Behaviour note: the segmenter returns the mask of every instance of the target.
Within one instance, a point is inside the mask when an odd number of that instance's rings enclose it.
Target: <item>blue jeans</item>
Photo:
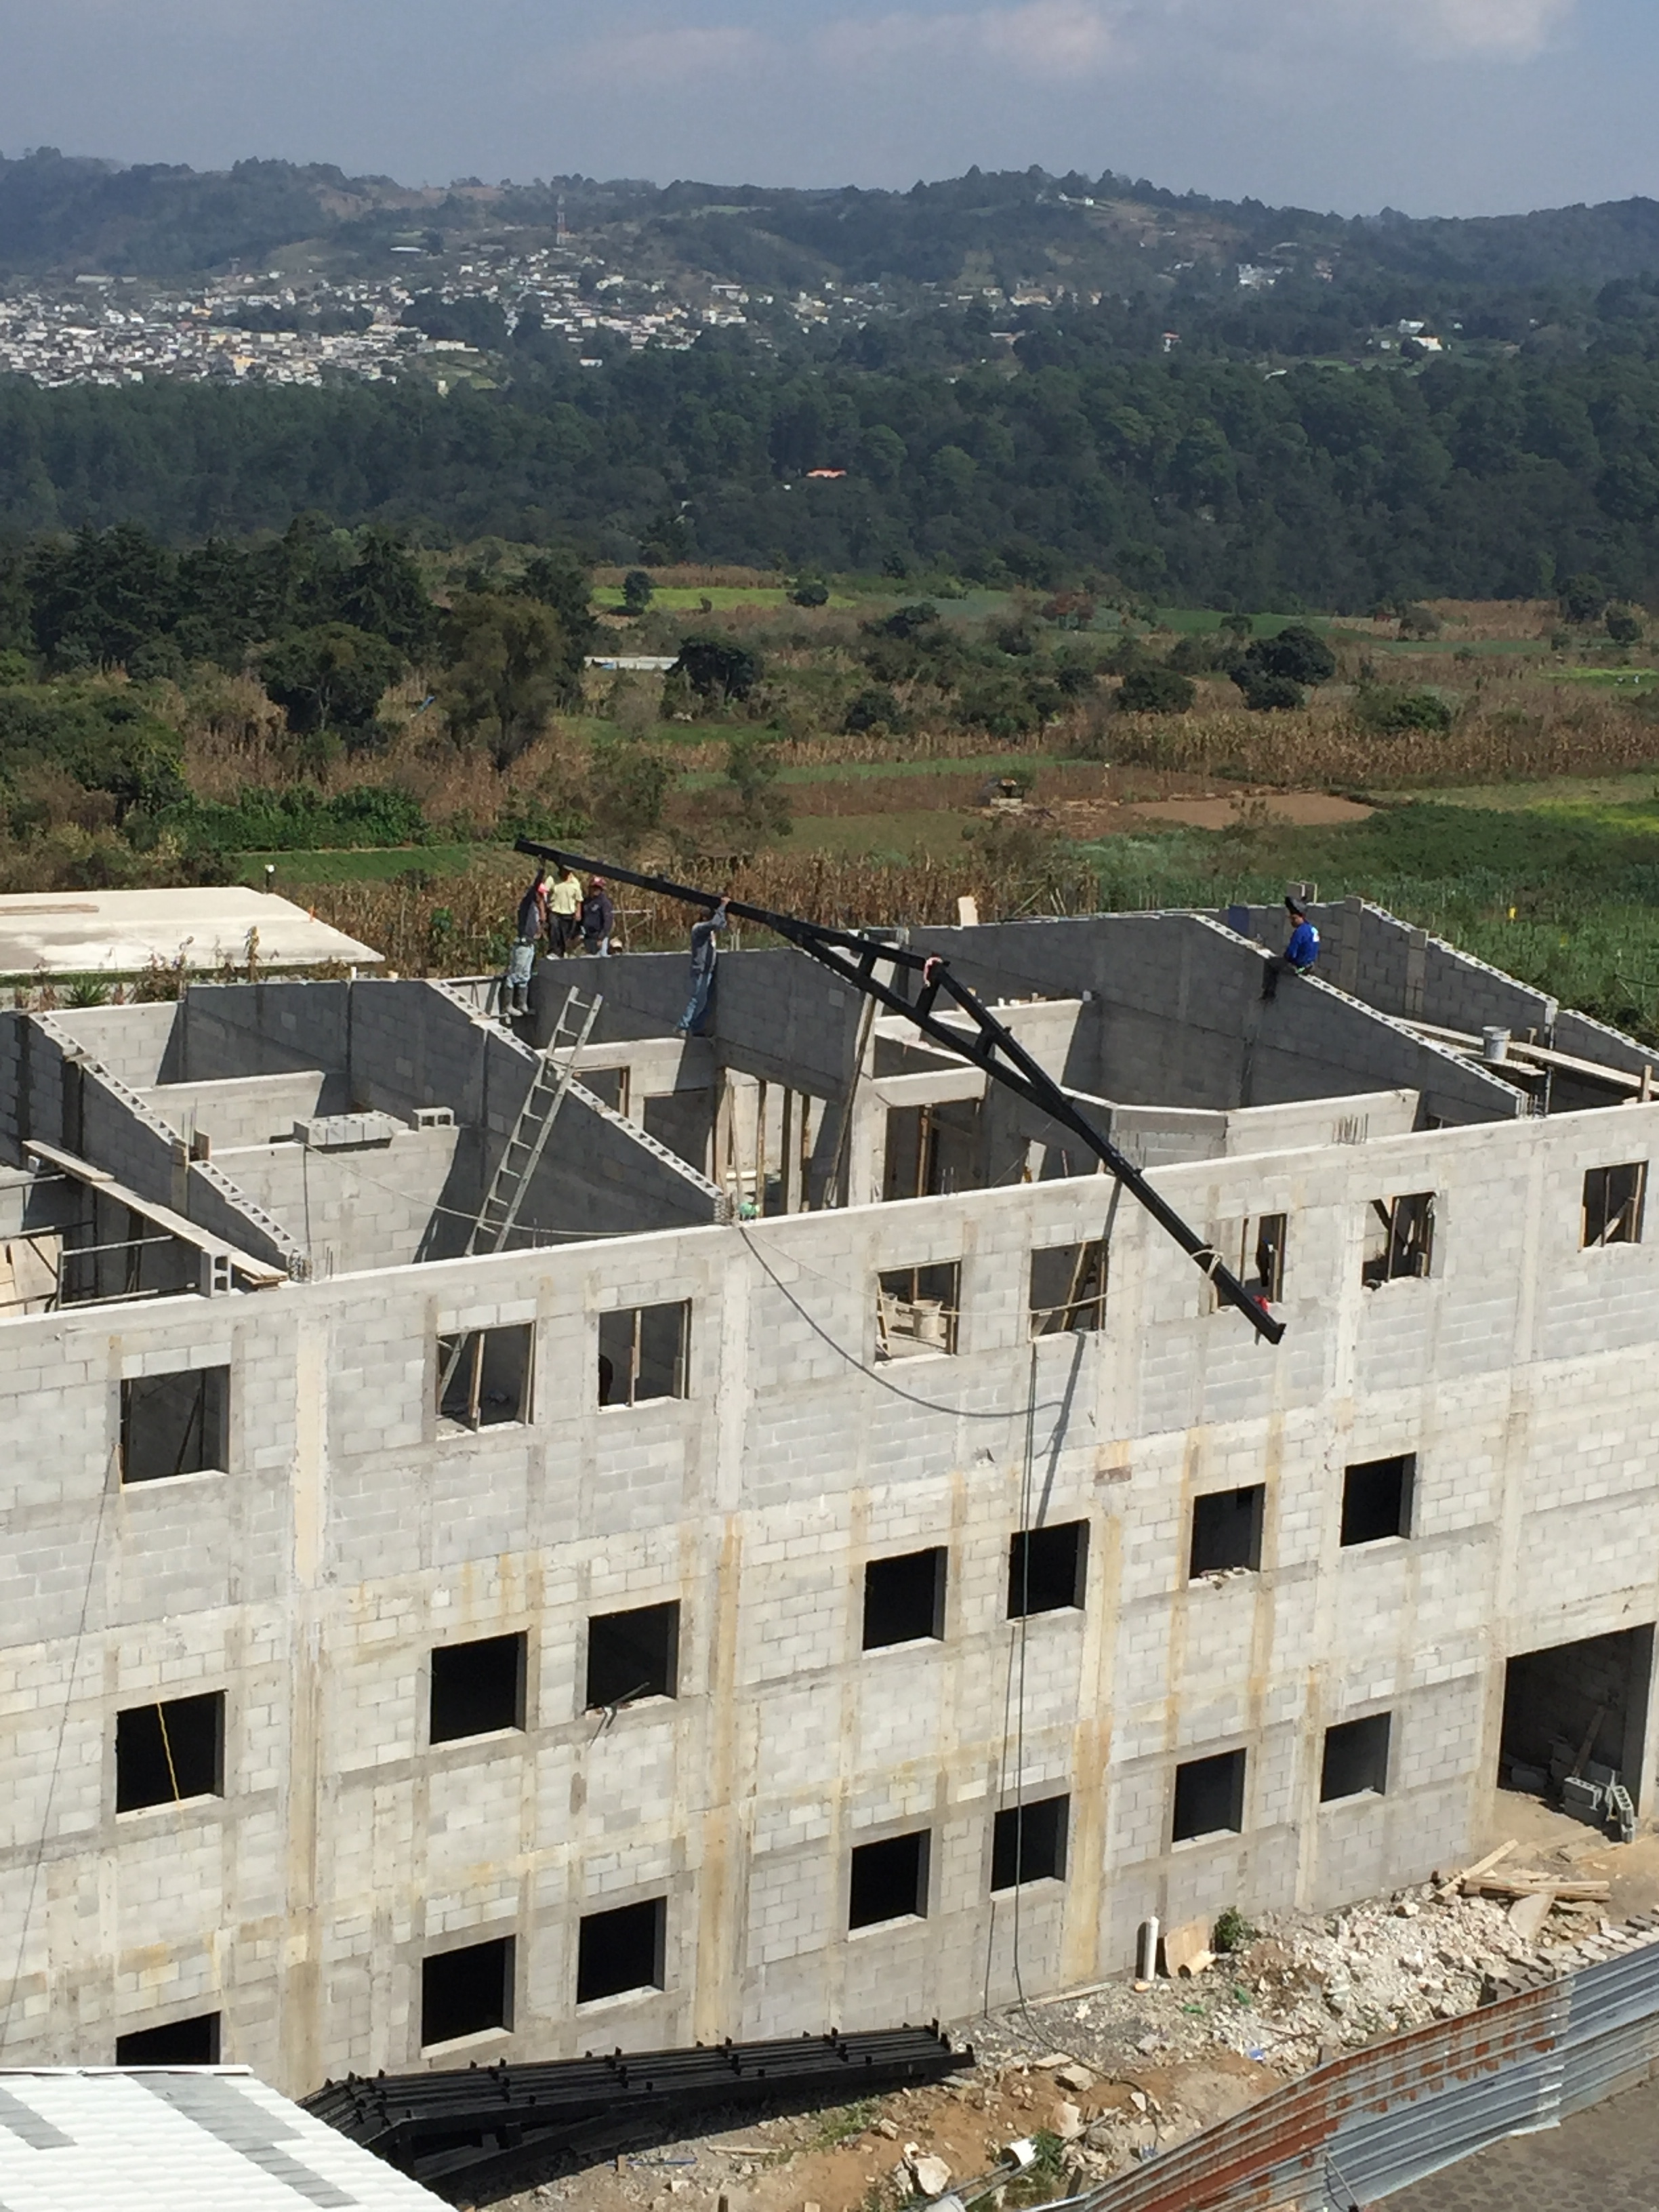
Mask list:
[[[512,995],[526,999],[533,974],[537,946],[535,940],[516,942],[511,949],[502,997]]]
[[[689,1034],[702,1034],[702,1026],[708,1009],[714,982],[714,975],[712,970],[694,979],[691,996],[678,1024],[679,1030]]]

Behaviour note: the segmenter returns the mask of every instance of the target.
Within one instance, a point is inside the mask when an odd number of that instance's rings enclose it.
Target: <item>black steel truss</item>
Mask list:
[[[910,1022],[933,1043],[973,1064],[1078,1138],[1206,1274],[1218,1297],[1241,1311],[1261,1338],[1277,1345],[1285,1328],[1162,1196],[1133,1163],[1085,1118],[1072,1098],[968,987],[952,975],[945,961],[872,936],[817,924],[728,899],[729,915],[764,927],[836,975],[837,979]],[[624,883],[712,913],[721,896],[521,837],[517,850],[610,881]],[[874,972],[884,966],[920,975],[920,988],[912,1000]],[[942,999],[963,1018],[951,1020],[935,1010]]]
[[[399,2169],[420,2179],[464,2174],[475,2185],[534,2160],[542,2168],[577,2166],[643,2139],[669,2137],[699,2113],[779,2105],[787,2108],[847,2103],[884,2089],[939,2081],[975,2063],[972,2046],[956,2048],[937,2025],[641,2052],[592,2054],[568,2062],[518,2063],[331,2082],[303,2100],[307,2111]]]

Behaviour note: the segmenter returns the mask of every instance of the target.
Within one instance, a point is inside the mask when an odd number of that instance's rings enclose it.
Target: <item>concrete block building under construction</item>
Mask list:
[[[1064,1130],[789,949],[727,951],[708,1037],[678,1038],[683,955],[545,967],[521,1036],[489,1018],[484,986],[388,980],[195,985],[173,1004],[0,1016],[0,1941],[7,2064],[223,2057],[297,2094],[332,2074],[961,2016],[1125,1968],[1141,1919],[1340,1903],[1468,1852],[1503,1780],[1535,1786],[1565,1756],[1652,1805],[1659,1532],[1659,1265],[1644,1206],[1659,1114],[1643,1048],[1358,901],[1313,909],[1326,941],[1320,977],[1260,993],[1284,916],[1242,908],[918,931],[1286,1323],[1269,1346]],[[568,988],[604,1001],[584,1036]]]

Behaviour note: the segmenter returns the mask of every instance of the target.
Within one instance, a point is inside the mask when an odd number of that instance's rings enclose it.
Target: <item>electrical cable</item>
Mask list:
[[[755,1243],[749,1225],[739,1221],[732,1224],[768,1278],[812,1331],[837,1356],[892,1395],[925,1410],[964,1421],[1009,1423],[1021,1419],[1022,1410],[1029,1422],[1037,1413],[1064,1409],[1064,1398],[1011,1409],[977,1411],[939,1403],[899,1388],[877,1368],[832,1337],[771,1266]],[[826,1281],[840,1283],[821,1271],[807,1269]]]

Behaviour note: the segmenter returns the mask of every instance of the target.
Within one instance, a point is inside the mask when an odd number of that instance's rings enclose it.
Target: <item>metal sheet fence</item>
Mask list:
[[[1571,2113],[1647,2079],[1659,2057],[1659,1942],[1636,1948],[1508,1996],[1452,2021],[1438,2021],[1340,2057],[1172,2151],[1105,2184],[1081,2200],[1087,2212],[1343,2212],[1373,2203],[1507,2136],[1553,2126]]]

